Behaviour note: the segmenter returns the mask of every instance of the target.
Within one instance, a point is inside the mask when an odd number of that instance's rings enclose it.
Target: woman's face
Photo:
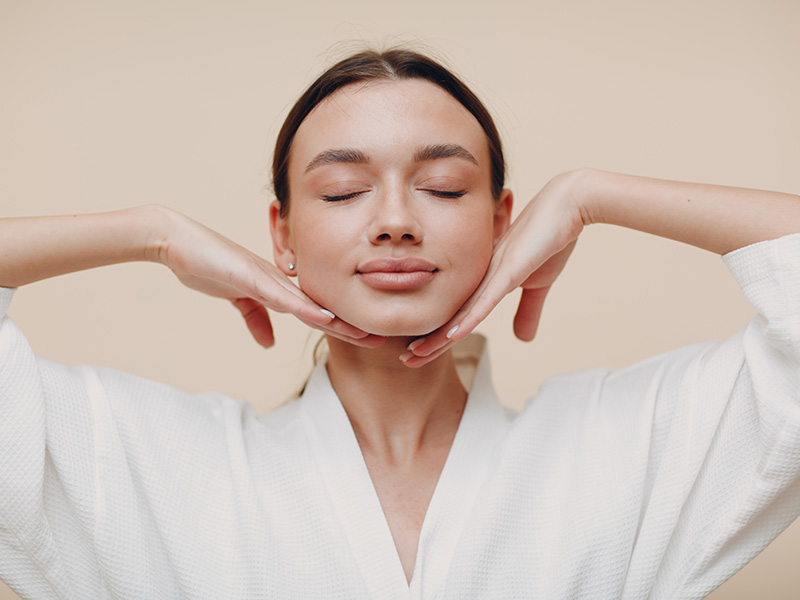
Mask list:
[[[273,206],[273,233],[277,262],[288,274],[287,262],[295,262],[300,287],[307,295],[342,319],[370,333],[391,336],[414,336],[428,333],[445,323],[471,294],[487,270],[495,239],[506,229],[512,201],[506,190],[498,204],[491,198],[489,148],[480,124],[464,107],[442,89],[421,79],[353,84],[340,89],[317,106],[299,127],[292,145],[289,173],[291,200],[289,215],[282,220]]]

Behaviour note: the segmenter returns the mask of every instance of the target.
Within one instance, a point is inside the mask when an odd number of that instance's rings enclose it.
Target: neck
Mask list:
[[[405,350],[410,340],[405,338],[391,338],[379,349],[365,349],[329,337],[330,354],[327,367],[330,380],[350,420],[363,453],[379,456],[384,460],[396,464],[408,463],[421,453],[434,448],[450,447],[466,403],[466,393],[458,378],[451,352],[446,353],[422,367],[413,369],[405,366],[398,358]]]

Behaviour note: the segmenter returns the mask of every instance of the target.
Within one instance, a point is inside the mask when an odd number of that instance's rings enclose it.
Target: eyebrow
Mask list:
[[[473,154],[463,147],[457,144],[436,144],[424,146],[416,151],[413,158],[414,162],[420,162],[448,158],[460,158],[477,165],[479,164]],[[305,168],[306,173],[313,169],[323,165],[340,163],[361,164],[368,164],[370,161],[369,157],[359,150],[350,148],[342,148],[322,151],[312,159]]]
[[[364,153],[356,149],[344,148],[342,149],[332,149],[321,152],[312,159],[305,168],[306,173],[315,168],[326,164],[345,163],[357,163],[364,164],[369,163],[369,159]]]
[[[429,145],[419,149],[414,156],[414,161],[419,162],[453,157],[464,159],[478,166],[478,160],[467,150],[463,147],[457,144],[437,144],[435,145]]]

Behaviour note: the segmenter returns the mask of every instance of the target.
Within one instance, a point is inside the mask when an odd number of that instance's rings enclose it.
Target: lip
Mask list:
[[[360,280],[370,287],[380,290],[391,290],[395,291],[419,289],[432,281],[438,269],[434,264],[423,259],[410,257],[398,258],[386,257],[369,261],[359,266],[356,270],[356,274]]]

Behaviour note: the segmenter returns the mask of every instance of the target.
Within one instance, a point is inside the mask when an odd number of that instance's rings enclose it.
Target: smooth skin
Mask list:
[[[432,334],[415,340],[402,358],[408,366],[419,366],[439,355],[453,343],[466,337],[508,293],[522,287],[522,293],[514,321],[514,332],[519,339],[530,342],[535,336],[546,295],[565,265],[583,228],[594,223],[613,224],[683,242],[721,255],[754,243],[800,232],[800,197],[791,194],[704,184],[678,182],[611,173],[588,169],[580,169],[555,176],[528,204],[498,244],[487,272],[479,286],[454,317]]]
[[[467,394],[458,381],[449,347],[472,331],[504,296],[520,287],[524,289],[513,325],[518,338],[533,339],[547,292],[563,268],[584,226],[604,222],[663,236],[723,254],[746,245],[800,231],[800,198],[790,194],[667,181],[581,169],[557,175],[536,195],[510,227],[511,193],[506,191],[498,201],[490,197],[487,152],[481,128],[466,110],[430,83],[408,80],[343,88],[319,106],[298,131],[290,181],[293,203],[285,220],[273,205],[271,215],[276,264],[270,263],[202,225],[165,207],[150,206],[92,215],[0,220],[0,286],[15,287],[60,274],[115,263],[142,260],[166,264],[187,287],[233,301],[257,342],[269,348],[274,342],[267,309],[290,313],[329,336],[328,373],[350,419],[384,511],[407,579],[412,578],[422,521],[463,412]],[[365,259],[412,255],[431,261],[439,269],[429,285],[412,292],[382,293],[364,285],[357,271]],[[348,131],[347,145],[370,158],[366,163],[328,164],[325,168],[307,170],[308,163],[321,152],[341,147],[344,138],[325,136],[325,131]],[[434,145],[458,145],[474,156],[476,163],[454,156],[417,160],[418,149]],[[337,259],[323,265],[317,252],[332,251]],[[324,198],[332,195],[348,196],[340,205]],[[347,320],[330,316],[329,311],[347,313]],[[468,260],[458,258],[465,249],[474,252]],[[468,191],[457,198],[439,192]],[[302,290],[288,278],[298,273]],[[469,215],[455,227],[449,226],[460,215]],[[462,236],[477,247],[465,248]],[[326,285],[314,285],[326,276]]]

